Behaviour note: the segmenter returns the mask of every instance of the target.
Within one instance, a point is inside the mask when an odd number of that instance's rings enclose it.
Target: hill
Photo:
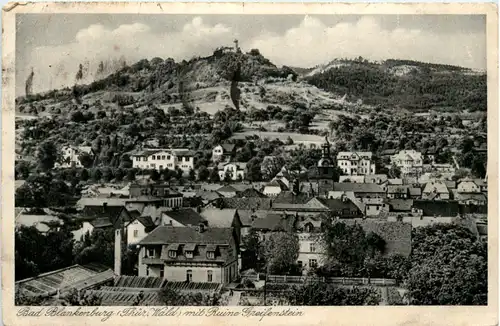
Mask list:
[[[307,72],[302,78],[310,84],[327,91],[339,94],[347,94],[347,99],[352,101],[361,99],[365,104],[374,105],[390,108],[402,108],[417,111],[426,111],[430,109],[441,111],[486,111],[487,106],[486,91],[487,83],[486,74],[469,69],[455,66],[426,63],[407,60],[388,60],[380,63],[370,62],[361,58],[356,60],[336,60]]]

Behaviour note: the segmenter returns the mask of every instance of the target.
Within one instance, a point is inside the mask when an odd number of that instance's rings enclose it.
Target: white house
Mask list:
[[[227,175],[231,180],[235,181],[238,180],[244,180],[246,176],[247,170],[247,163],[231,162],[229,163],[223,163],[218,165],[218,170],[219,176],[221,181],[225,179]]]
[[[149,232],[150,232],[154,229],[155,225],[152,220],[150,216],[138,216],[126,227],[127,231],[127,244],[136,244],[138,243],[147,236]]]
[[[231,156],[235,153],[235,145],[233,144],[223,144],[217,146],[213,148],[212,153],[212,161],[215,162],[219,162],[227,160],[230,160]]]
[[[481,192],[480,188],[473,180],[469,179],[464,179],[460,181],[457,186],[457,192],[462,193],[477,193]]]
[[[145,169],[155,169],[159,171],[166,169],[174,170],[178,168],[188,173],[192,169],[194,169],[194,154],[192,151],[185,149],[154,149],[150,150],[148,149],[135,153],[131,155],[133,166],[134,168]]]
[[[279,179],[275,179],[270,182],[264,186],[263,193],[264,195],[272,197],[275,196],[279,195],[282,191],[287,191],[288,189],[287,185],[281,180]]]
[[[62,160],[60,163],[56,163],[54,166],[64,168],[76,167],[80,168],[83,167],[79,157],[85,153],[91,155],[91,157],[95,157],[92,148],[89,146],[64,146],[62,149]]]
[[[372,156],[373,156],[371,152],[339,152],[337,156],[337,166],[341,168],[345,174],[350,175],[368,175],[375,174],[375,164],[372,160]]]
[[[421,153],[414,150],[403,150],[398,153],[392,156],[391,157],[391,163],[397,166],[401,171],[403,175],[419,175],[422,173],[423,165],[423,158]]]

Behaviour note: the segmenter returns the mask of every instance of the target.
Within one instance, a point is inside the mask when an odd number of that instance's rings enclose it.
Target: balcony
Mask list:
[[[164,261],[159,257],[143,257],[142,259],[142,263],[144,264],[163,265],[164,263]]]

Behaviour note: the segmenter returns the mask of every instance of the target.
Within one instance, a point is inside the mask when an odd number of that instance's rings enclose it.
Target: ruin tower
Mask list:
[[[235,53],[239,53],[240,51],[239,45],[238,44],[238,40],[236,39],[232,42],[234,42],[234,49]]]

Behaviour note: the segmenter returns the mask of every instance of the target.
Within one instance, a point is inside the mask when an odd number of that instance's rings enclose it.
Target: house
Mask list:
[[[323,220],[317,216],[308,216],[306,217],[302,216],[299,221],[297,221],[297,234],[299,241],[299,251],[297,261],[298,266],[302,268],[303,273],[306,274],[312,269],[313,270],[321,266],[325,263],[326,255],[326,251],[321,240],[321,233]]]
[[[206,208],[201,211],[200,215],[207,221],[208,227],[215,228],[233,228],[235,235],[235,239],[239,245],[241,242],[241,233],[242,223],[238,214],[238,210],[226,208],[227,209]]]
[[[164,225],[176,227],[193,227],[197,226],[201,224],[207,224],[208,222],[201,216],[199,212],[191,208],[184,208],[182,209],[175,209],[162,212],[161,221],[160,225]]]
[[[159,226],[139,243],[140,249],[139,253],[138,276],[149,277],[158,277],[167,279],[172,282],[209,282],[224,284],[230,283],[238,278],[238,262],[239,248],[234,235],[234,230],[230,228],[210,228],[202,224],[197,227],[183,227]]]
[[[142,240],[147,234],[153,230],[156,226],[151,216],[142,216],[139,212],[134,210],[134,211],[128,213],[130,213],[132,217],[131,222],[127,225],[126,230],[127,240],[127,244],[131,245],[132,244],[136,244]]]
[[[419,176],[422,172],[423,168],[423,160],[422,153],[414,150],[403,150],[398,153],[390,157],[392,165],[393,164],[400,168],[401,172],[404,176],[409,175]]]
[[[457,188],[457,192],[462,193],[478,193],[482,192],[480,187],[474,180],[470,179],[463,179],[458,182]]]
[[[459,204],[464,205],[477,205],[475,206],[487,205],[487,198],[485,194],[480,192],[472,192],[468,193],[464,192],[459,192],[458,189],[457,189],[452,191],[454,200],[459,202]]]
[[[385,174],[374,174],[372,175],[368,175],[364,176],[364,183],[372,183],[377,184],[382,186],[386,186],[388,183],[388,176]]]
[[[387,198],[394,199],[406,199],[410,197],[410,189],[411,187],[407,185],[388,185],[387,190]]]
[[[361,175],[341,175],[343,176],[339,176],[339,182],[341,183],[345,182],[346,183],[365,183],[365,176]]]
[[[54,164],[57,167],[66,168],[75,167],[79,168],[83,167],[79,157],[83,154],[88,154],[93,160],[94,156],[94,153],[91,146],[64,146],[61,151],[62,151],[62,162]]]
[[[282,191],[287,191],[288,187],[284,182],[279,179],[275,179],[265,185],[263,192],[264,195],[272,197],[279,195]]]
[[[231,180],[235,181],[240,180],[244,180],[246,176],[247,172],[247,163],[231,162],[229,163],[220,163],[218,166],[218,170],[219,176],[221,181],[226,180]]]
[[[422,189],[419,187],[410,187],[409,190],[409,194],[411,199],[420,199],[422,195]]]
[[[431,181],[426,184],[425,187],[422,192],[422,199],[431,200],[446,200],[450,199],[450,193],[445,183],[441,181]]]
[[[370,152],[339,152],[337,156],[337,166],[342,169],[345,174],[350,175],[366,175],[375,174],[375,164],[372,158],[373,154]]]
[[[257,218],[253,220],[251,228],[259,233],[262,240],[268,232],[294,232],[295,228],[295,224],[297,220],[297,214],[289,214],[285,212],[270,212],[263,218]]]
[[[413,204],[413,200],[409,199],[388,199],[387,202],[389,209],[390,212],[411,212],[412,210]]]
[[[244,190],[236,193],[236,197],[241,198],[269,198],[265,194],[254,188],[248,188]]]
[[[163,206],[168,207],[183,207],[183,194],[170,188],[170,185],[154,182],[136,182],[129,185],[129,191],[130,197],[134,198],[138,198],[144,196],[151,196],[161,198],[163,203]]]
[[[253,221],[258,218],[265,218],[269,212],[268,210],[257,210],[251,209],[253,210],[238,210],[238,214],[241,222],[241,236],[244,237],[249,234]]]
[[[201,191],[196,192],[195,197],[197,197],[201,198],[202,201],[204,205],[205,205],[219,198],[225,197],[216,191],[207,191],[203,190]]]
[[[360,198],[360,202],[362,205],[361,207],[365,209],[361,211],[364,213],[362,214],[368,217],[375,217],[379,216],[383,212],[385,207],[384,198],[370,198],[364,197],[366,198]],[[359,204],[356,206],[360,207]]]
[[[82,222],[82,229],[72,231],[78,234],[84,234],[87,232],[91,233],[96,229],[106,229],[126,227],[132,220],[131,215],[125,206],[108,206],[105,202],[101,207],[100,205],[94,206],[88,205],[84,207],[80,214],[80,219]]]
[[[132,164],[134,168],[143,169],[155,169],[159,171],[165,169],[174,170],[178,168],[186,173],[193,169],[194,169],[194,152],[186,149],[148,149],[139,151],[130,155],[132,159]]]
[[[376,197],[381,198],[386,198],[386,191],[379,185],[371,183],[333,183],[333,190],[328,193],[328,198],[332,197],[339,197],[335,193],[353,192],[356,198],[361,197],[368,197],[372,198]]]
[[[435,163],[435,157],[437,153],[436,148],[434,147],[428,147],[430,148],[423,149],[422,153],[425,161],[430,163],[433,164]]]
[[[212,153],[212,160],[214,163],[224,161],[230,161],[230,159],[234,156],[235,152],[235,145],[233,144],[223,144],[217,146],[213,148]]]
[[[461,207],[457,201],[446,200],[427,200],[421,199],[423,200],[413,200],[413,208],[416,209],[421,210],[423,216],[440,217],[454,217],[460,214]]]
[[[474,179],[475,184],[478,186],[479,186],[481,192],[486,193],[488,192],[488,183],[486,179]]]

